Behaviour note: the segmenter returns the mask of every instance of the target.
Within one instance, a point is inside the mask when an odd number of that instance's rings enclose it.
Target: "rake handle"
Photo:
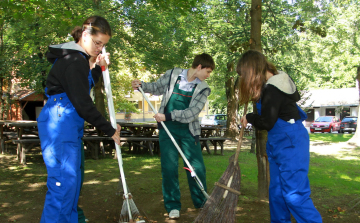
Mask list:
[[[107,98],[110,120],[112,125],[116,130],[117,126],[115,112],[113,101],[112,94],[110,79],[108,68],[106,68],[103,72],[104,86]],[[132,215],[130,209],[129,200],[129,195],[126,182],[125,177],[123,166],[123,162],[122,157],[120,145],[116,144],[115,142],[116,154],[117,156],[120,173],[121,178],[125,197],[129,212],[129,219],[132,220]],[[105,55],[106,55],[106,51],[104,46],[101,52]],[[107,62],[108,64],[108,59]]]
[[[177,149],[179,153],[190,170],[191,175],[195,175],[193,176],[200,189],[204,195],[208,200],[209,196],[206,192],[203,185],[197,175],[195,171],[184,154],[181,150],[179,146],[168,129],[163,121],[161,121],[161,124],[164,129],[165,130],[172,141]],[[148,103],[155,114],[157,114],[158,113],[151,103],[147,96],[145,94],[141,87],[139,86],[138,88],[139,90],[142,94],[144,98]]]
[[[234,159],[234,164],[235,166],[238,161],[239,154],[241,150],[241,148],[243,137],[245,126],[242,126],[240,132],[239,140],[238,142],[236,151]],[[247,102],[244,107],[244,115],[246,115],[248,104]]]

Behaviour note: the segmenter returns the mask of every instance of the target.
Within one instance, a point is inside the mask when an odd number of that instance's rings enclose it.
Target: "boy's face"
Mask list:
[[[196,76],[199,80],[203,81],[209,77],[212,71],[212,69],[210,68],[202,68],[204,69],[199,68],[201,69],[197,71],[197,75]]]

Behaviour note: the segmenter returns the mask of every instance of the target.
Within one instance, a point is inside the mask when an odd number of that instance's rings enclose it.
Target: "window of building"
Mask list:
[[[326,116],[335,116],[335,108],[326,108]]]
[[[309,109],[306,111],[307,117],[306,121],[312,121],[310,122],[314,121],[314,109]]]
[[[137,105],[136,103],[135,106],[136,108],[142,111],[143,107],[143,105],[142,101],[138,101]]]

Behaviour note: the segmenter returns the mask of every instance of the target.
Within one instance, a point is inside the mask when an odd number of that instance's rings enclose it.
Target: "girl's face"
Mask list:
[[[106,34],[100,33],[100,32],[95,35],[92,35],[85,31],[84,31],[82,36],[83,42],[83,47],[88,55],[95,57],[101,52],[103,47],[107,44],[110,39],[110,36]]]

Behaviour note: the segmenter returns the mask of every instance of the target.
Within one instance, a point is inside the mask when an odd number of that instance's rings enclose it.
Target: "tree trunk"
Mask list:
[[[99,79],[98,83],[96,83],[94,87],[95,99],[95,105],[98,110],[105,118],[106,116],[105,107],[105,103],[104,101],[105,99],[103,91],[104,87],[102,75]]]
[[[256,131],[255,127],[253,127],[252,134],[251,146],[250,153],[256,154],[256,139],[257,139],[256,135]],[[255,113],[256,109],[257,108],[254,108],[256,106],[255,103],[253,103],[253,110]]]
[[[350,144],[356,144],[354,145],[360,146],[360,132],[359,128],[357,128],[354,135],[348,142]],[[356,85],[358,89],[359,93],[359,98],[358,115],[358,119],[359,121],[360,113],[360,66],[358,66],[357,71],[357,75],[356,79],[357,83]]]
[[[239,105],[238,100],[239,100],[238,96],[239,92],[239,78],[230,77],[225,83],[226,87],[226,94],[228,103],[227,104],[227,126],[226,137],[228,137],[234,139],[238,136],[239,131],[238,130],[237,121],[237,117]],[[231,72],[233,69],[234,63],[229,63],[228,66],[228,72]]]
[[[267,131],[256,131],[256,146],[257,150],[256,152],[258,167],[258,198],[261,199],[267,199],[269,195],[268,192],[270,179],[269,168],[269,164],[266,152]]]
[[[260,0],[252,0],[251,11],[250,13],[251,17],[251,32],[250,37],[251,35],[250,44],[250,49],[253,49],[261,51],[262,50],[261,41],[261,27],[262,5],[262,1]]]
[[[269,165],[267,157],[266,150],[267,132],[264,130],[260,131],[256,130],[256,151],[258,166],[258,195],[259,199],[268,199],[268,191],[270,179]],[[251,11],[250,13],[251,17],[251,31],[250,48],[261,51],[262,50],[261,43],[261,24],[262,4],[262,0],[252,0]],[[256,106],[254,106],[254,111],[256,111]]]
[[[5,101],[2,96],[3,96],[3,85],[4,81],[3,76],[5,67],[3,66],[1,66],[0,69],[0,119],[4,121]],[[3,61],[4,50],[3,33],[4,22],[0,22],[1,23],[0,26],[0,61]]]

